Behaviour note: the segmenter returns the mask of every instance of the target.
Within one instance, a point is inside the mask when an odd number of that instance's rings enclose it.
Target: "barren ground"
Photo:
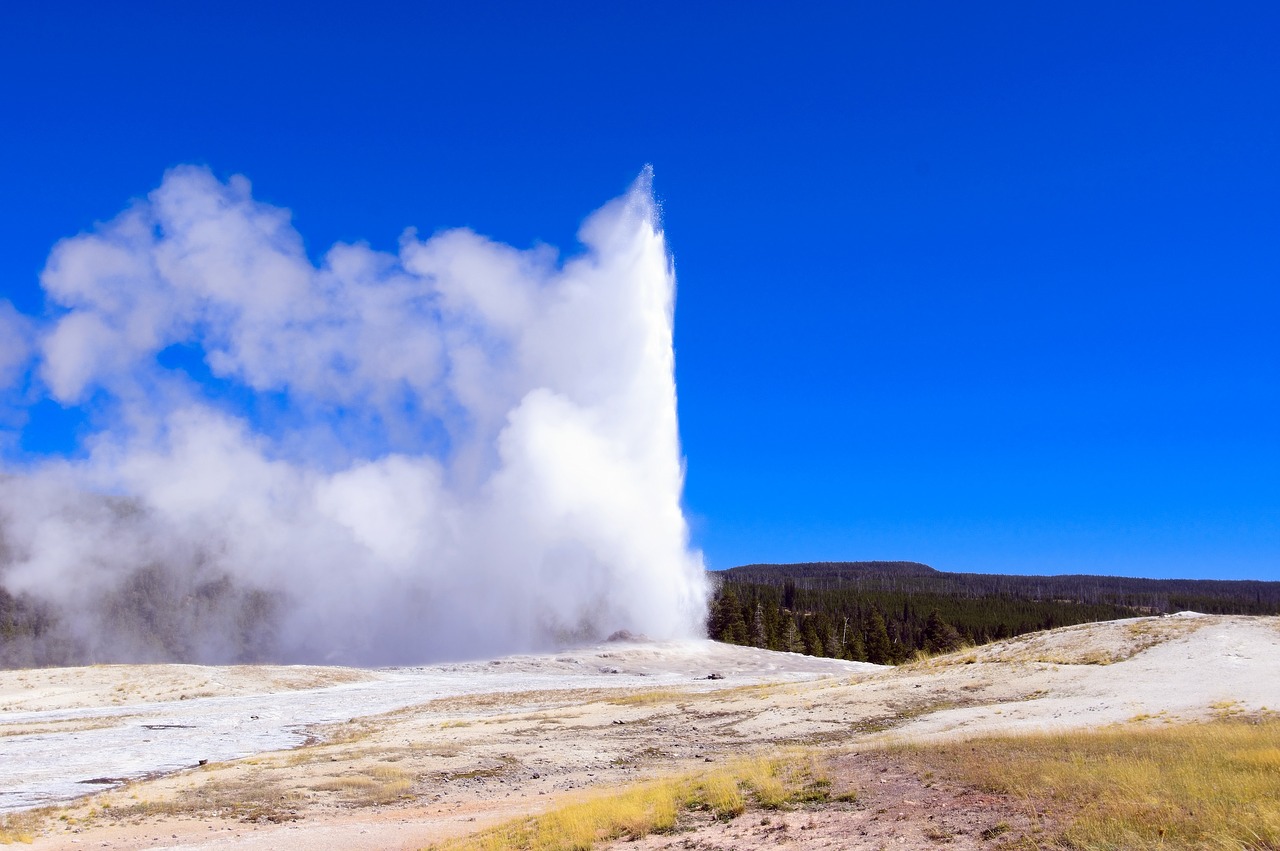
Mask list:
[[[893,669],[704,643],[615,643],[550,655],[386,671],[281,667],[118,666],[0,672],[0,810],[40,812],[36,849],[91,848],[416,848],[600,789],[796,744],[829,748],[837,786],[858,792],[858,801],[783,812],[753,811],[726,823],[689,819],[684,831],[627,844],[630,848],[909,847],[987,848],[1038,828],[1017,803],[950,784],[882,752],[886,743],[975,736],[988,733],[1156,723],[1280,707],[1280,619],[1181,615],[1088,625],[1040,633]]]

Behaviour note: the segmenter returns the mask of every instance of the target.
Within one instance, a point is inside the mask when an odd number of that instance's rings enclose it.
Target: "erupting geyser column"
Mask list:
[[[334,245],[317,267],[308,259],[286,211],[254,201],[243,177],[222,184],[204,169],[170,171],[159,188],[112,221],[55,247],[42,279],[54,318],[33,333],[40,389],[63,405],[84,409],[87,438],[60,460],[11,459],[0,485],[0,520],[5,542],[0,581],[8,592],[55,613],[61,652],[95,660],[180,658],[211,662],[264,657],[370,663],[411,662],[546,647],[566,637],[597,637],[622,628],[660,638],[700,635],[708,595],[701,557],[690,550],[684,517],[672,341],[674,277],[645,170],[627,194],[592,214],[579,232],[585,251],[562,262],[549,249],[516,250],[460,229],[421,240],[408,231],[396,256],[358,245]]]

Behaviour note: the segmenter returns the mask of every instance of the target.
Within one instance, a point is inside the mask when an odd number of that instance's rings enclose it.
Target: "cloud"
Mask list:
[[[562,261],[551,249],[518,250],[462,229],[422,239],[408,230],[395,254],[339,243],[313,265],[286,211],[254,200],[247,179],[218,180],[204,168],[183,167],[170,171],[157,189],[96,230],[56,244],[41,279],[54,317],[38,334],[39,373],[50,397],[67,406],[92,404],[92,429],[75,457],[31,466],[0,482],[1,584],[28,604],[59,613],[65,652],[100,658],[194,658],[210,662],[252,657],[390,663],[546,647],[569,635],[596,636],[622,628],[661,637],[699,634],[707,596],[701,556],[688,548],[671,345],[674,277],[646,177],[582,224],[582,252]],[[169,600],[161,636],[136,614]]]
[[[17,311],[9,301],[0,299],[0,392],[11,388],[18,382],[29,363],[33,353],[34,324]]]

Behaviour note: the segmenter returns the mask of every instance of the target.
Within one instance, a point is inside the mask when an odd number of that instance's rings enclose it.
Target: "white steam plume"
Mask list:
[[[91,429],[74,458],[14,463],[0,482],[0,583],[11,598],[55,612],[63,644],[90,659],[186,658],[218,662],[266,655],[291,660],[399,663],[545,647],[567,636],[592,637],[621,628],[665,638],[701,633],[707,593],[701,557],[690,549],[680,502],[683,474],[677,430],[672,341],[674,278],[645,172],[628,193],[589,216],[579,232],[585,251],[562,263],[551,249],[518,250],[461,229],[422,239],[406,231],[397,255],[339,243],[313,265],[286,211],[255,201],[241,176],[222,184],[205,169],[184,166],[168,173],[159,188],[111,221],[55,246],[41,279],[55,319],[0,353],[0,373],[13,374],[34,344],[40,381],[54,401],[88,411]],[[9,309],[0,322],[23,329],[30,323]]]

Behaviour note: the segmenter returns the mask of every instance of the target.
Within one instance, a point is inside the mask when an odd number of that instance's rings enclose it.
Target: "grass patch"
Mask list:
[[[0,844],[7,845],[16,843],[31,844],[39,833],[47,820],[46,812],[41,810],[33,810],[13,813],[0,814]]]
[[[680,701],[686,701],[690,699],[690,693],[673,690],[654,690],[621,695],[608,699],[607,703],[614,705],[625,706],[647,705]]]
[[[1140,620],[1126,625],[1127,634],[1130,641],[1127,658],[1166,641],[1187,636],[1204,627],[1208,622],[1209,618],[1173,618],[1167,617]]]
[[[496,851],[503,848],[524,851],[587,851],[598,843],[675,831],[681,813],[698,809],[724,821],[740,815],[751,805],[774,809],[802,802],[825,802],[834,799],[819,755],[798,753],[784,756],[745,759],[711,771],[646,782],[610,792],[599,793],[536,817],[519,819],[467,837],[430,846],[437,851]],[[838,798],[852,801],[851,793]]]
[[[1238,716],[1245,715],[1246,709],[1243,704],[1235,700],[1221,700],[1214,703],[1210,706],[1216,717],[1223,720]]]
[[[244,822],[265,822],[278,823],[297,820],[301,794],[266,778],[256,769],[243,778],[208,782],[196,787],[181,790],[172,798],[153,801],[145,800],[111,806],[105,805],[102,814],[117,822],[131,821],[135,824],[149,818],[178,816],[185,817],[234,819]]]
[[[953,745],[900,747],[898,751],[974,786],[1024,799],[1037,813],[1052,812],[1060,824],[1059,844],[1075,849],[1257,849],[1280,849],[1280,722],[1273,717],[1248,719],[1233,717],[1200,723],[1155,727],[1116,727],[1092,732],[983,739]]]
[[[517,706],[535,707],[541,709],[580,705],[617,695],[618,689],[578,689],[574,690],[531,690],[512,692],[499,692],[452,696],[434,699],[422,705],[393,711],[397,713],[411,712],[415,714],[422,712],[477,712],[489,709],[508,711]]]
[[[909,661],[897,666],[900,670],[907,670],[926,669],[974,663],[977,659],[975,652],[977,645],[969,642],[962,642],[952,649],[941,651],[932,651],[922,648],[918,648],[913,652]]]
[[[926,668],[949,664],[992,663],[1074,665],[1109,665],[1124,661],[1163,642],[1188,636],[1211,622],[1210,618],[1149,617],[1136,620],[1085,624],[1028,634],[982,646],[954,655],[937,657],[921,664]]]
[[[315,791],[336,793],[342,803],[351,806],[368,806],[392,803],[410,794],[414,782],[411,775],[398,767],[387,765],[378,765],[364,773],[331,778],[311,787]]]
[[[762,699],[784,692],[778,684],[767,683],[724,687],[706,691],[667,689],[659,689],[628,692],[612,695],[605,699],[606,704],[625,706],[641,706],[665,703],[691,704],[710,701],[721,703],[736,697]]]

